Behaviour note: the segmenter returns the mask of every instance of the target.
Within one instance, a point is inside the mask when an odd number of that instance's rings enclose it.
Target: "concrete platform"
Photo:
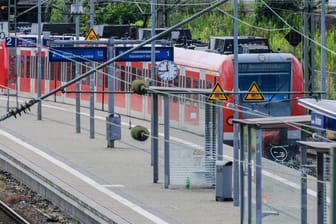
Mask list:
[[[75,108],[71,106],[54,104],[43,101],[42,120],[37,120],[37,108],[33,107],[31,112],[15,119],[11,118],[0,122],[0,168],[11,171],[16,177],[63,209],[83,223],[130,223],[143,224],[154,223],[195,224],[199,223],[220,224],[226,223],[233,224],[240,223],[239,207],[234,207],[232,202],[215,202],[215,189],[207,189],[193,188],[189,189],[177,188],[164,189],[163,180],[163,153],[160,149],[159,183],[152,183],[153,171],[150,162],[150,141],[138,142],[131,138],[129,127],[129,118],[122,119],[122,141],[115,141],[115,148],[107,148],[107,142],[105,138],[105,122],[106,112],[95,111],[95,138],[90,139],[89,128],[88,110],[81,108],[81,133],[76,133],[75,116]],[[197,137],[184,132],[170,133],[186,141]],[[150,127],[148,122],[131,119],[132,125],[143,125]],[[4,114],[4,107],[1,107],[0,112]],[[0,101],[3,106],[6,101]]]

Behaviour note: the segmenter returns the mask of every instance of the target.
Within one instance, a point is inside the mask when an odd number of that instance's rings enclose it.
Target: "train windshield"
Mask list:
[[[288,94],[290,86],[290,74],[283,73],[281,74],[262,74],[258,75],[254,74],[240,76],[239,83],[239,89],[242,91],[258,92],[259,91],[262,95],[255,97],[255,100],[252,96],[250,101],[261,101],[282,100],[286,100],[289,98],[289,94]],[[246,95],[241,96],[241,100],[245,101],[249,101],[248,96],[246,100]]]
[[[259,64],[248,63],[239,65],[239,90],[249,92],[245,94],[240,94],[240,102],[243,110],[248,110],[249,113],[243,113],[243,118],[259,117],[255,115],[260,113],[260,116],[266,116],[272,114],[272,116],[289,116],[291,105],[290,99],[291,77],[291,63],[257,63]]]

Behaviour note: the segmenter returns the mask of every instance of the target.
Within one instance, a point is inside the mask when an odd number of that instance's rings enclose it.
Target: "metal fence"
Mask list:
[[[186,99],[190,102],[179,105],[179,110],[184,112],[184,116],[182,122],[180,119],[180,127],[184,125],[188,126],[187,130],[178,132],[186,140],[184,141],[177,140],[172,133],[170,143],[170,160],[169,164],[170,170],[170,185],[180,187],[214,187],[215,183],[215,164],[217,156],[217,141],[216,136],[217,120],[214,105],[205,101],[199,101],[197,97],[193,97],[193,99],[190,98]],[[202,130],[198,136],[188,131],[188,130]],[[176,132],[174,125],[171,125],[171,133]],[[170,96],[171,100],[173,100],[174,96]],[[171,111],[171,113],[177,113],[177,111]]]

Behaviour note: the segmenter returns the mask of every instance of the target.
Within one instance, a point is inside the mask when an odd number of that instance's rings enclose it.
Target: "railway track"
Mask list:
[[[11,208],[5,203],[4,202],[0,200],[0,219],[1,219],[0,223],[9,224],[29,224],[31,223],[26,220]]]

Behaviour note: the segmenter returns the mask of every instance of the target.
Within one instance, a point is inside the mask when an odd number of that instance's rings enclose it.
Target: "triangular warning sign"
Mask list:
[[[89,32],[88,33],[85,38],[85,40],[99,40],[99,38],[97,34],[96,33],[93,28],[90,28]]]
[[[251,86],[249,87],[248,92],[245,96],[244,99],[244,101],[263,101],[264,99],[264,97],[259,88],[256,82],[254,82],[256,81],[252,82]]]
[[[214,88],[213,89],[212,93],[208,98],[208,100],[222,100],[227,101],[228,99],[228,97],[223,93],[224,91],[221,85],[217,82]]]

